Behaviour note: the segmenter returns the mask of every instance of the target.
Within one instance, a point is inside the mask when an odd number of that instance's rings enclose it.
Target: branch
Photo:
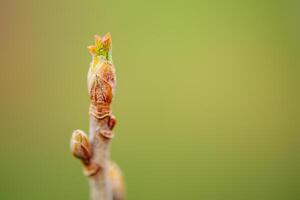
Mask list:
[[[71,140],[71,150],[74,156],[80,159],[84,166],[84,174],[89,177],[91,198],[93,200],[122,200],[124,197],[124,190],[122,174],[118,167],[110,161],[110,140],[114,137],[113,130],[116,123],[116,119],[112,114],[111,105],[116,83],[115,69],[112,62],[111,49],[111,37],[109,33],[102,37],[95,36],[95,45],[88,47],[93,59],[90,65],[88,76],[88,89],[90,100],[89,114],[90,116],[90,129],[89,134],[90,138],[90,142],[88,141],[85,132],[78,130],[74,131]]]

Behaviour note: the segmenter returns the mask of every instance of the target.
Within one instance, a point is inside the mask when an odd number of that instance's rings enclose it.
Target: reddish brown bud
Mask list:
[[[111,57],[111,38],[110,34],[108,34],[101,38],[97,36],[95,38],[95,46],[88,47],[90,52],[93,56],[93,59],[90,65],[88,76],[88,90],[91,102],[92,105],[96,107],[97,113],[100,114],[99,118],[108,115],[111,111],[110,107],[111,105],[115,87],[116,83],[115,69]]]
[[[111,131],[113,129],[116,124],[116,120],[115,116],[112,115],[109,120],[108,125]]]

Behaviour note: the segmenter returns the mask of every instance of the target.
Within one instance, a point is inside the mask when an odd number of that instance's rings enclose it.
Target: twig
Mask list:
[[[90,137],[90,143],[88,140],[86,135],[83,131],[79,130],[74,131],[71,140],[71,150],[74,156],[80,159],[84,166],[84,174],[89,177],[91,198],[93,200],[120,200],[124,199],[124,188],[122,175],[120,169],[115,164],[110,161],[110,140],[114,137],[113,130],[116,122],[115,118],[112,114],[111,107],[112,100],[116,83],[115,70],[112,60],[111,49],[111,36],[108,32],[104,37],[95,36],[95,45],[87,47],[89,50],[93,57],[88,74],[88,89],[90,100],[91,101],[89,110],[90,120],[90,129],[89,133]]]

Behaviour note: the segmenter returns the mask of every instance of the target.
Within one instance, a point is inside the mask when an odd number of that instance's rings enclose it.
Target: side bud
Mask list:
[[[88,140],[87,136],[83,131],[79,130],[75,130],[72,135],[70,145],[72,154],[77,158],[81,160],[85,165],[89,164],[89,163],[91,156],[91,146]]]

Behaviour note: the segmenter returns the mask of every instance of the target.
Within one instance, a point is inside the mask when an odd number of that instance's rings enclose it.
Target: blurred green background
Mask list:
[[[112,158],[117,161],[125,174],[127,186],[127,200],[193,199],[218,200],[248,200],[299,199],[300,171],[299,153],[300,107],[299,88],[300,84],[299,27],[299,1],[196,1],[162,0],[144,1],[133,0],[119,1],[75,1],[7,0],[0,3],[1,42],[0,51],[1,132],[0,149],[0,199],[29,200],[88,199],[89,191],[87,180],[82,173],[82,165],[69,153],[69,141],[72,130],[79,128],[88,131],[88,104],[86,77],[91,57],[85,48],[93,42],[93,35],[111,32],[113,39],[113,57],[117,72],[118,85],[113,109],[118,121],[115,137],[112,142]]]

